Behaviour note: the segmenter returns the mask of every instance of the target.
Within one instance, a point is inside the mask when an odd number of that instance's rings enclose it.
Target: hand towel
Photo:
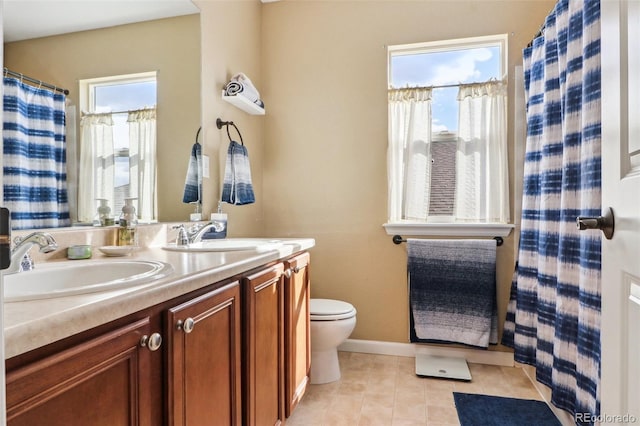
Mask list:
[[[487,348],[489,344],[497,344],[496,281],[496,242],[492,240],[445,240],[407,239],[410,302],[411,342],[460,343],[476,347]]]
[[[185,183],[183,198],[183,203],[201,202],[202,170],[201,146],[199,142],[195,142],[192,148],[189,160],[187,173]]]
[[[226,161],[221,201],[231,204],[238,205],[249,204],[255,202],[254,192],[252,186],[250,164],[246,147],[234,141],[231,141],[228,149]]]
[[[238,73],[232,77],[225,87],[225,96],[243,96],[252,102],[264,108],[264,103],[260,98],[260,94],[251,81],[244,73]]]

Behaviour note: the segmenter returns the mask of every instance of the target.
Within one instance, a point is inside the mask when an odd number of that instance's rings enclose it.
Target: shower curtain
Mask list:
[[[65,127],[65,94],[31,86],[11,77],[4,77],[3,118],[3,173],[4,205],[11,210],[12,229],[61,227],[70,225],[69,208],[67,194]]]
[[[551,403],[573,414],[582,413],[599,414],[600,344],[600,299],[601,233],[593,231],[577,231],[576,216],[597,216],[601,215],[600,178],[600,2],[595,0],[560,0],[547,18],[543,32],[524,52],[527,129],[521,238],[503,338],[503,343],[514,348],[516,361],[535,365],[537,380],[551,388]]]

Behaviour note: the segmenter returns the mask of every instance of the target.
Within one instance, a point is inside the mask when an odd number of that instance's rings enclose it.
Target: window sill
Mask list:
[[[388,235],[436,236],[465,237],[507,237],[511,232],[515,225],[511,224],[491,223],[433,223],[411,222],[400,222],[398,223],[385,223],[383,225]]]

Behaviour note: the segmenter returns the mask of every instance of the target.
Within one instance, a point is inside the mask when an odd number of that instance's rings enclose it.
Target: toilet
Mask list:
[[[341,376],[337,352],[337,347],[349,337],[356,324],[356,309],[350,304],[344,301],[329,299],[310,299],[310,329],[311,351],[311,365],[310,380],[311,384],[322,384],[339,380]]]

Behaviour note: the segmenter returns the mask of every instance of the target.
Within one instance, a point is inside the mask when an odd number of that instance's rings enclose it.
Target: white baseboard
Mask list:
[[[491,351],[487,350],[455,347],[449,348],[424,344],[403,343],[349,339],[338,347],[338,351],[367,353],[374,354],[413,357],[418,353],[428,355],[442,356],[464,358],[469,362],[473,363],[504,366],[514,366],[514,358],[513,353],[509,352]]]

